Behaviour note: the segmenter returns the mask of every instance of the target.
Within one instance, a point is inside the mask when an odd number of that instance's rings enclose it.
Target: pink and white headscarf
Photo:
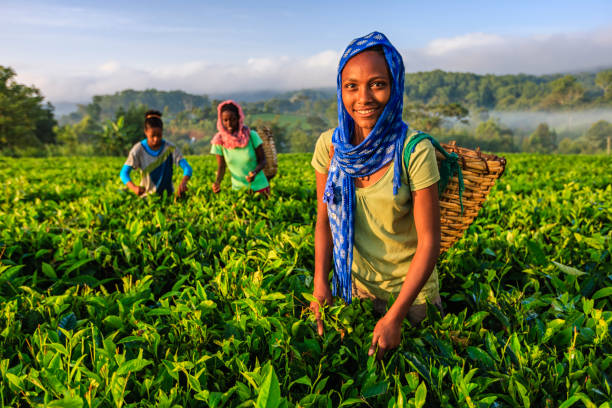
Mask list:
[[[211,142],[214,145],[220,145],[228,149],[232,149],[237,147],[241,148],[246,146],[249,142],[250,136],[250,131],[248,127],[244,125],[244,115],[240,105],[232,100],[227,100],[220,103],[217,108],[218,117],[217,122],[217,127],[218,133],[213,138]],[[221,115],[223,106],[230,104],[233,105],[238,109],[238,118],[239,122],[237,131],[231,134],[227,131],[223,125]]]

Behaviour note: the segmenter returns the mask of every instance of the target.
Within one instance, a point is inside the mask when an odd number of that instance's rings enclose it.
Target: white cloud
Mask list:
[[[103,64],[99,67],[100,72],[108,74],[112,74],[116,73],[120,71],[120,64],[116,61],[110,61]]]
[[[407,72],[438,69],[479,73],[493,73],[498,74],[519,73],[540,74],[570,72],[608,66],[612,66],[612,26],[588,32],[525,36],[503,36],[480,33],[470,33],[451,38],[437,39],[431,42],[423,49],[405,50],[403,54]]]
[[[487,47],[498,46],[503,44],[504,40],[501,36],[483,33],[469,33],[467,34],[450,38],[442,38],[431,41],[426,47],[424,51],[427,55],[440,56],[446,54]]]
[[[254,56],[235,63],[201,60],[195,60],[186,62],[136,67],[122,61],[111,60],[86,72],[73,72],[66,70],[51,72],[49,67],[15,66],[19,81],[37,86],[52,101],[88,101],[94,94],[110,94],[127,88],[136,89],[156,88],[163,90],[181,89],[188,92],[208,94],[263,90],[290,90],[311,87],[335,87],[336,69],[341,50],[327,50],[316,54],[298,58],[285,56],[273,57],[262,55]],[[612,66],[612,26],[590,32],[553,34],[544,36],[503,36],[484,33],[469,33],[451,38],[442,38],[434,40],[421,49],[407,49],[400,44],[396,44],[402,51],[407,72],[437,69],[481,73],[522,73],[539,74],[575,71],[599,67]]]
[[[47,74],[33,71],[29,69],[23,70],[17,69],[19,82],[36,85],[50,101],[87,101],[95,94],[109,94],[125,89],[137,89],[156,88],[162,90],[170,90],[179,89],[195,93],[220,93],[263,90],[288,90],[312,87],[334,86],[336,69],[339,53],[335,51],[326,51],[304,58],[281,57],[277,58],[249,58],[242,64],[232,64],[214,63],[207,61],[192,61],[181,64],[170,64],[151,67],[130,67],[115,61],[109,61],[88,72]]]

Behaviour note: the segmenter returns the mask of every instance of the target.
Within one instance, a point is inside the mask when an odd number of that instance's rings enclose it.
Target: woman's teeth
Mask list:
[[[365,110],[357,110],[355,111],[359,114],[367,114],[371,113],[375,111],[375,109],[369,109]]]

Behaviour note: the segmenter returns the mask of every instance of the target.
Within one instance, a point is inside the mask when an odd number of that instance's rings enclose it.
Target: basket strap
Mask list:
[[[439,193],[440,197],[447,187],[449,182],[456,173],[457,175],[459,187],[459,192],[461,211],[463,214],[463,206],[462,197],[464,189],[463,175],[459,163],[459,157],[456,152],[449,153],[431,136],[422,132],[416,132],[411,137],[404,151],[404,161],[407,173],[411,155],[414,151],[417,144],[423,140],[428,139],[436,149],[442,153],[445,159],[440,162],[439,172],[440,172]]]

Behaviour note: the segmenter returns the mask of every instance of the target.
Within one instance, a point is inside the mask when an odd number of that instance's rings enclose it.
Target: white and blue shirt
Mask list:
[[[140,169],[142,177],[140,184],[145,188],[145,194],[150,194],[156,192],[161,194],[165,191],[169,194],[174,191],[172,180],[173,165],[179,165],[184,171],[184,175],[191,176],[192,171],[189,165],[183,157],[179,149],[170,142],[162,140],[162,145],[158,150],[154,150],[149,147],[146,138],[133,146],[129,153],[121,173],[121,179],[126,184],[130,181],[129,174],[130,169]]]

